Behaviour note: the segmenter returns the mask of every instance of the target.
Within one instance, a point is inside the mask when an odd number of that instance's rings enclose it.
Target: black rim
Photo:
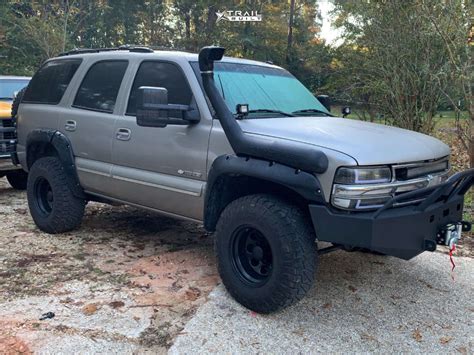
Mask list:
[[[50,214],[53,208],[54,201],[53,192],[51,186],[45,178],[41,177],[36,180],[34,189],[36,202],[37,205],[42,214],[46,215]]]
[[[255,286],[260,286],[267,282],[271,275],[273,264],[272,251],[269,243],[263,234],[253,227],[244,226],[235,230],[232,236],[231,252],[233,264],[240,277],[248,283]]]

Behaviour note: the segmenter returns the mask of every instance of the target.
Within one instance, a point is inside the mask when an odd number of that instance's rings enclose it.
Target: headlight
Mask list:
[[[333,205],[340,208],[354,210],[371,209],[379,207],[385,203],[391,196],[392,187],[386,185],[392,181],[392,172],[390,168],[385,165],[380,167],[356,167],[352,168],[346,167],[339,168],[336,173],[333,190],[332,201]]]
[[[338,169],[336,174],[335,181],[336,184],[371,184],[390,183],[392,176],[391,169],[388,167],[360,168],[351,168],[343,167]]]
[[[390,166],[368,167],[342,167],[338,169],[335,175],[331,198],[332,205],[338,208],[355,211],[358,210],[371,210],[376,209],[382,206],[394,196],[411,191],[437,185],[446,180],[449,172],[449,164],[447,158],[431,162],[414,163]],[[399,203],[398,206],[402,205],[411,204],[419,202],[423,198],[419,197],[417,199]],[[395,172],[392,177],[392,170]]]

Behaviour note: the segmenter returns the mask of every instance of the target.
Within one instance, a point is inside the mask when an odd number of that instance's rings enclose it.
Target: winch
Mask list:
[[[451,248],[458,243],[461,238],[462,232],[469,232],[471,229],[471,223],[466,221],[460,221],[462,222],[448,224],[439,231],[437,235],[437,244],[445,245]]]

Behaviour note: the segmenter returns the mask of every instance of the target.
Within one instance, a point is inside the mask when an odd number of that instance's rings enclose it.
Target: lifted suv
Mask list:
[[[49,233],[65,232],[79,227],[87,200],[125,203],[177,217],[202,222],[207,230],[214,232],[219,271],[227,290],[243,305],[258,312],[268,313],[292,304],[303,297],[313,284],[318,255],[339,248],[364,248],[409,260],[425,250],[434,251],[437,244],[452,245],[470,225],[461,221],[464,195],[474,181],[474,170],[456,174],[448,179],[450,150],[446,145],[428,136],[392,127],[334,117],[297,79],[280,67],[253,61],[223,57],[224,48],[204,47],[199,55],[170,51],[155,51],[142,47],[127,47],[110,50],[77,50],[47,61],[32,79],[19,108],[18,159],[29,174],[27,194],[31,214],[39,229]],[[316,240],[334,243],[332,247],[318,250]]]

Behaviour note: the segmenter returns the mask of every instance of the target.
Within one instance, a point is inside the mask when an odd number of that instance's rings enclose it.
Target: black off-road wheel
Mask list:
[[[300,209],[274,196],[260,194],[242,197],[229,204],[222,213],[218,222],[215,235],[215,245],[217,256],[219,273],[229,293],[242,305],[258,313],[271,313],[295,303],[304,297],[313,285],[317,261],[317,250],[314,233],[311,224]]]
[[[27,183],[28,175],[25,171],[21,170],[16,170],[7,173],[6,176],[9,183],[14,189],[19,190],[26,190],[27,186]]]
[[[30,169],[28,180],[27,195],[30,212],[34,221],[41,231],[52,234],[60,233],[70,231],[78,227],[81,223],[84,214],[85,200],[79,198],[74,195],[70,188],[70,178],[66,173],[60,161],[55,157],[45,157],[37,160]]]

